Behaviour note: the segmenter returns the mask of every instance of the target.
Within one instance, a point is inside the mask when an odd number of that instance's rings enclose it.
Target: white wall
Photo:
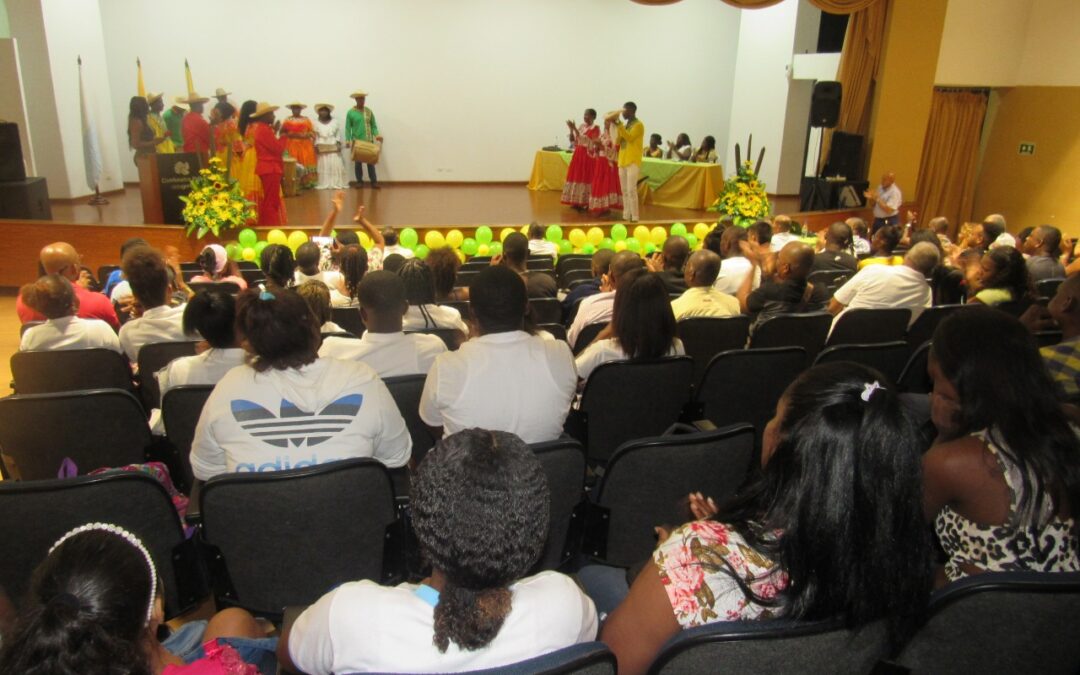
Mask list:
[[[351,104],[347,93],[363,86],[386,140],[379,178],[401,181],[525,181],[537,148],[566,140],[564,121],[591,106],[603,113],[634,99],[648,133],[660,132],[666,140],[685,130],[696,144],[706,133],[716,136],[719,150],[727,147],[740,15],[773,14],[776,9],[743,13],[717,0],[688,0],[666,7],[648,7],[624,0],[334,0],[308,4],[275,0],[184,0],[182,15],[207,19],[196,26],[172,23],[178,4],[162,0],[100,0],[117,137],[122,137],[128,99],[136,92],[135,58],[142,58],[147,87],[171,97],[184,93],[183,59],[190,60],[196,88],[206,96],[219,86],[233,90],[236,103],[248,98],[281,104],[297,98],[309,104],[323,100],[335,104],[340,119]],[[136,180],[134,167],[126,157],[122,163],[125,180]],[[757,28],[769,37],[774,29],[766,15]],[[783,106],[770,126],[783,129]],[[754,123],[755,131],[765,134],[766,124]],[[777,169],[777,153],[765,165]]]

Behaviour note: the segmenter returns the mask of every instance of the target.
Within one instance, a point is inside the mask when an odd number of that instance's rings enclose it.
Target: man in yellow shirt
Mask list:
[[[155,146],[156,152],[160,154],[175,153],[175,146],[168,128],[163,119],[161,113],[164,107],[162,93],[148,93],[146,97],[150,107],[150,112],[148,116],[148,122],[155,138],[165,137],[163,141]]]
[[[623,219],[630,222],[639,222],[637,184],[643,157],[643,141],[645,132],[643,124],[636,117],[636,103],[628,102],[623,105],[622,115],[626,123],[619,122],[617,126],[619,176],[623,195]]]

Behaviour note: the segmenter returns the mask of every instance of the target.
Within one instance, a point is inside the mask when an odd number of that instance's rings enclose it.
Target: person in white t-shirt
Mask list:
[[[524,282],[518,274],[503,266],[493,266],[481,271],[472,281],[470,301],[480,335],[464,343],[458,351],[444,353],[437,357],[429,372],[419,406],[420,418],[435,431],[436,438],[472,427],[495,429],[515,433],[528,443],[554,440],[560,436],[577,387],[577,374],[569,347],[563,341],[551,341],[529,334],[524,328],[528,301]]]
[[[747,274],[753,273],[755,276],[751,291],[760,286],[761,268],[754,266],[742,253],[740,246],[740,241],[748,241],[748,234],[746,229],[732,224],[724,230],[721,236],[720,245],[721,265],[712,289],[732,296],[736,295],[741,287]]]
[[[559,251],[558,245],[556,243],[546,240],[546,231],[543,225],[533,221],[529,226],[528,231],[528,246],[530,255],[539,256],[550,256],[553,258],[557,258]]]
[[[598,625],[595,605],[568,576],[550,570],[526,577],[543,552],[549,528],[550,493],[542,467],[531,449],[519,438],[504,432],[468,429],[442,439],[425,458],[412,480],[412,524],[424,557],[432,563],[432,574],[417,585],[405,583],[391,588],[366,580],[339,585],[305,610],[278,641],[278,660],[285,668],[316,675],[347,672],[454,672],[504,666],[594,639]]]
[[[423,260],[411,258],[406,260],[397,273],[404,282],[406,295],[410,306],[404,317],[403,328],[407,331],[419,331],[437,328],[452,329],[460,332],[459,341],[464,341],[469,334],[469,327],[462,318],[460,312],[454,308],[435,304],[434,278],[430,269]]]
[[[316,279],[312,279],[296,286],[294,291],[304,299],[312,313],[315,317],[320,328],[320,333],[325,336],[335,334],[346,333],[345,329],[332,321],[331,293],[326,284]],[[343,339],[352,339],[347,337]]]
[[[294,272],[294,285],[298,286],[308,281],[314,280],[323,283],[330,289],[336,288],[340,289],[342,285],[342,276],[340,272],[333,270],[323,270],[319,268],[322,257],[322,249],[313,242],[309,241],[304,243],[297,249],[295,257],[296,263],[296,268]]]
[[[165,342],[187,341],[191,339],[183,331],[182,320],[184,305],[169,306],[170,287],[168,270],[165,259],[158,250],[147,247],[137,247],[127,252],[122,261],[123,274],[130,284],[135,303],[132,314],[137,316],[124,324],[119,330],[119,340],[127,356],[133,363],[137,363],[139,350],[146,344]]]
[[[360,363],[318,358],[320,339],[317,322],[303,299],[292,291],[248,291],[238,298],[237,329],[243,348],[253,356],[249,364],[233,368],[219,381],[203,409],[195,433],[190,458],[194,476],[202,481],[221,473],[270,471],[310,466],[353,457],[373,457],[391,468],[403,466],[410,460],[412,444],[408,429],[389,391],[371,368]]]
[[[940,262],[940,253],[937,247],[928,242],[921,242],[914,245],[905,255],[903,265],[872,265],[864,267],[836,291],[828,307],[829,312],[835,315],[833,326],[845,310],[859,308],[906,308],[911,310],[909,325],[915,321],[922,312],[932,304],[932,291],[927,280]]]
[[[123,353],[120,343],[112,327],[103,320],[81,318],[76,315],[80,302],[69,279],[57,274],[40,277],[36,282],[23,286],[20,292],[23,304],[47,318],[44,323],[30,328],[21,336],[20,351],[42,351],[96,349],[107,349]]]
[[[366,275],[359,285],[360,314],[366,330],[359,340],[325,338],[319,352],[320,357],[324,357],[363,362],[373,368],[381,378],[427,373],[436,357],[447,351],[445,343],[437,336],[420,333],[403,333],[403,317],[408,308],[404,284],[400,277],[392,272],[376,271]]]
[[[615,293],[621,282],[623,275],[634,270],[644,269],[645,263],[636,253],[629,251],[621,251],[614,255],[609,264],[607,273],[601,277],[600,292],[582,299],[579,304],[577,312],[567,332],[568,345],[575,346],[581,332],[587,325],[609,322],[612,316]]]
[[[788,243],[792,241],[797,241],[801,238],[791,232],[792,222],[789,216],[783,215],[778,215],[774,217],[772,222],[773,234],[769,244],[771,251],[778,252]]]

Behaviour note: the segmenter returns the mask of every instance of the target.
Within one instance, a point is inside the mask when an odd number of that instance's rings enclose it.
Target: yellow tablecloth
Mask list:
[[[690,163],[646,158],[643,162],[641,174],[645,181],[639,188],[639,195],[645,203],[677,208],[704,209],[712,205],[723,186],[723,168],[718,164]],[[566,180],[570,153],[540,150],[536,153],[528,186],[529,190],[561,190]]]

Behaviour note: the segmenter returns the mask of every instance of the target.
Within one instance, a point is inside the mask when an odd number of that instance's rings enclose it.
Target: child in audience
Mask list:
[[[241,291],[247,289],[247,284],[240,272],[237,263],[229,259],[225,248],[218,244],[210,244],[203,249],[196,260],[203,272],[191,279],[191,283],[209,283],[216,282],[236,284]]]
[[[406,259],[398,272],[405,284],[406,296],[410,306],[404,318],[404,329],[408,331],[417,331],[436,328],[454,329],[461,333],[460,339],[464,340],[469,334],[469,327],[463,320],[458,310],[454,308],[435,304],[435,295],[434,282],[431,270],[424,261],[416,258]]]
[[[356,245],[348,245],[341,249],[339,260],[339,268],[341,279],[338,287],[330,287],[332,307],[357,307],[357,300],[359,284],[369,269],[368,253],[357,243]]]
[[[295,282],[296,263],[292,251],[286,246],[278,244],[270,244],[265,247],[260,255],[260,267],[265,277],[264,289],[272,292],[284,290],[293,286]]]
[[[337,271],[320,269],[322,257],[322,249],[313,242],[309,241],[302,244],[296,251],[296,269],[294,273],[294,284],[298,286],[310,280],[315,280],[324,284],[329,288],[334,288],[339,286],[341,282],[341,274]]]
[[[530,448],[517,437],[504,432],[469,429],[442,439],[425,458],[412,480],[412,523],[423,555],[432,565],[431,575],[418,585],[381,586],[370,580],[342,584],[306,610],[278,642],[278,662],[312,675],[336,672],[452,672],[502,666],[594,639],[597,623],[595,607],[570,578],[550,570],[526,577],[542,554],[549,529],[549,491],[542,467]]]
[[[546,230],[543,225],[535,221],[529,224],[528,233],[528,249],[530,255],[539,256],[551,256],[553,259],[558,257],[559,250],[558,245],[554,242],[549,241],[545,238]]]
[[[633,583],[626,598],[607,619],[600,638],[616,652],[619,673],[644,673],[665,641],[684,629],[713,622],[769,619],[814,620],[837,618],[855,628],[885,617],[893,646],[898,647],[913,629],[928,600],[932,578],[930,566],[931,545],[920,508],[920,449],[915,426],[905,414],[896,392],[880,373],[852,362],[820,365],[803,373],[784,394],[764,432],[760,476],[719,509],[711,500],[693,494],[690,507],[697,519],[669,533],[657,529],[661,543]]]
[[[435,302],[456,301],[468,301],[468,287],[460,288],[456,287],[458,270],[461,266],[461,262],[454,250],[448,247],[431,250],[425,261],[432,273],[435,290]]]
[[[84,319],[76,316],[79,304],[73,286],[67,278],[57,274],[40,277],[36,282],[21,287],[20,295],[27,306],[46,317],[44,324],[31,327],[22,334],[19,351],[37,351],[95,349],[109,349],[123,354],[119,340],[112,328],[104,321],[93,319]]]
[[[122,262],[122,269],[132,291],[135,302],[132,319],[123,325],[119,332],[119,340],[129,359],[135,364],[138,359],[138,353],[142,346],[149,343],[184,341],[189,339],[183,330],[182,319],[185,305],[169,306],[171,288],[168,269],[165,259],[158,250],[147,247],[136,247],[128,251]]]
[[[1033,299],[1035,294],[1031,278],[1022,253],[1012,247],[1000,247],[989,250],[982,256],[977,273],[974,277],[974,296],[969,291],[969,303],[978,303],[992,306],[1004,303]]]
[[[312,279],[296,285],[295,292],[303,298],[314,315],[323,335],[348,332],[332,321],[331,296],[330,291],[326,284],[316,279]]]

